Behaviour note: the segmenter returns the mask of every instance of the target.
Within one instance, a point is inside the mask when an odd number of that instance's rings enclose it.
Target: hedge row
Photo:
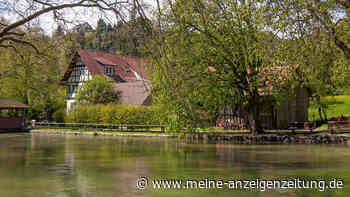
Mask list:
[[[123,105],[109,104],[107,105],[98,105],[78,106],[67,115],[65,122],[70,123],[92,123],[115,124],[122,124],[145,125],[160,125],[160,109],[155,106],[131,106]]]

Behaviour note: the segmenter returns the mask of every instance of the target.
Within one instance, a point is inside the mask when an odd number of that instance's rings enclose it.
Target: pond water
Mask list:
[[[74,136],[58,136],[34,134],[0,134],[0,197],[96,197],[173,196],[211,196],[276,197],[293,197],[298,196],[309,197],[320,196],[318,197],[349,196],[350,192],[350,147],[343,145],[228,145],[202,144],[189,144],[177,139],[112,137]],[[304,180],[331,180],[335,178],[344,182],[344,189],[328,189],[324,192],[320,192],[319,189],[268,189],[264,192],[258,192],[262,189],[244,190],[238,190],[226,185],[221,188],[214,189],[212,185],[193,188],[171,189],[153,189],[152,182],[156,179],[176,179],[184,181],[189,180],[203,181],[208,180],[224,181],[224,183],[235,180],[293,180],[297,178]],[[141,177],[148,177],[148,188],[141,190],[136,187],[137,180]]]

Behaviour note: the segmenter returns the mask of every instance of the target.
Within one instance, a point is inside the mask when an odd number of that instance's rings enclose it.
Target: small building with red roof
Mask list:
[[[288,129],[291,123],[303,123],[308,121],[308,116],[309,98],[311,94],[311,90],[305,87],[299,85],[295,87],[288,86],[288,82],[300,74],[299,65],[294,66],[278,66],[264,67],[258,71],[257,77],[261,83],[258,87],[258,95],[262,98],[262,102],[260,106],[259,117],[260,124],[263,129]],[[216,121],[216,126],[232,129],[249,129],[248,115],[247,111],[240,105],[233,108],[228,107],[221,110]],[[283,87],[294,93],[289,95],[281,102],[277,105],[274,96],[279,93],[276,87]],[[216,73],[218,69],[213,66],[209,66],[208,71],[212,73]],[[295,88],[292,91],[291,88]]]

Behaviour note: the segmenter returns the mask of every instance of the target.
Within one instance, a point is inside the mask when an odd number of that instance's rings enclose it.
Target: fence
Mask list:
[[[38,122],[36,123],[35,124],[35,128],[40,128],[61,129],[69,129],[76,130],[80,129],[87,130],[97,130],[110,131],[131,132],[160,132],[164,133],[165,131],[165,127],[161,125],[122,125],[104,124],[100,124],[80,123],[54,123],[42,122]]]
[[[333,132],[337,130],[350,130],[350,121],[348,120],[344,121],[328,121],[328,129]]]

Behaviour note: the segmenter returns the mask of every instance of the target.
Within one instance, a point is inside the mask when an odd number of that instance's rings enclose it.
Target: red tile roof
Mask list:
[[[98,57],[94,59],[101,63],[105,65],[111,65],[116,66],[116,64],[109,60],[101,57]]]
[[[114,66],[114,70],[117,78],[127,81],[131,79],[136,79],[135,75],[132,71],[128,71],[123,68],[126,67],[136,72],[143,77],[147,79],[148,76],[145,71],[144,65],[145,61],[141,58],[114,54],[96,51],[84,50],[78,50],[75,55],[75,57],[80,57],[82,61],[92,75],[98,75],[104,74],[104,69],[101,64],[109,65]],[[64,76],[61,81],[63,82],[67,81],[72,71],[72,64],[67,70]]]
[[[287,81],[291,79],[296,72],[297,74],[298,68],[299,70],[299,65],[295,65],[297,66],[280,66],[264,67],[259,71],[258,76],[258,77],[262,83],[263,81],[262,87],[258,88],[259,94],[261,95],[272,94],[274,85],[284,85]],[[217,69],[216,68],[212,66],[208,66],[208,68],[209,72],[213,73],[217,71]],[[249,74],[252,72],[248,69],[247,72]]]

